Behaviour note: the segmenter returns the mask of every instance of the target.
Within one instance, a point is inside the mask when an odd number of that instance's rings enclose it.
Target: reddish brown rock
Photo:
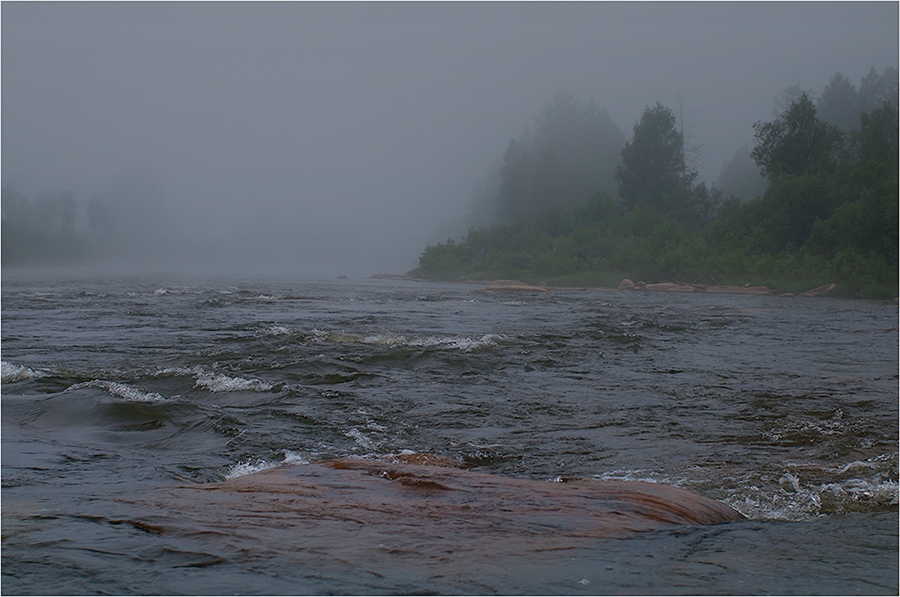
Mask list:
[[[407,554],[403,557],[427,566],[462,567],[500,557],[518,558],[525,554],[585,547],[600,539],[625,536],[680,525],[706,525],[739,520],[743,516],[726,505],[674,487],[640,482],[577,480],[554,482],[512,478],[456,468],[453,460],[429,455],[402,455],[389,461],[346,459],[268,469],[224,482],[172,489],[133,500],[148,513],[147,519],[130,521],[135,528],[153,529],[153,533],[176,541],[203,541],[205,551],[220,558],[268,557],[293,558],[323,557],[374,566],[387,554]]]

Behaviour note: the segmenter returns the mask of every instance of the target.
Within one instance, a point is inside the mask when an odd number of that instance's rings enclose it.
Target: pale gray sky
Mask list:
[[[712,182],[740,144],[752,141],[752,122],[771,118],[772,97],[795,81],[818,92],[838,70],[856,84],[872,65],[879,71],[898,64],[898,6],[897,2],[703,3],[369,3],[219,2],[56,3],[3,1],[2,6],[2,180],[27,193],[70,188],[82,199],[92,193],[121,194],[136,181],[151,181],[165,198],[170,225],[168,249],[190,237],[190,255],[212,253],[231,263],[282,265],[301,273],[365,275],[382,270],[407,271],[442,223],[464,215],[473,187],[557,91],[571,92],[580,102],[593,98],[628,135],[645,107],[659,101],[675,110],[681,98],[688,132],[703,148],[701,177]]]

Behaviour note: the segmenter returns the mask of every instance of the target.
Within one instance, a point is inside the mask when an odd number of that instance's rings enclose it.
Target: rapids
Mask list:
[[[105,276],[10,270],[2,279],[2,586],[4,593],[370,594],[421,593],[672,593],[897,594],[898,343],[896,302],[766,296],[603,290],[485,293],[482,285],[376,280],[197,279],[170,275]],[[374,463],[403,452],[436,454],[469,467],[462,473],[545,487],[566,487],[551,481],[578,477],[579,483],[644,482],[676,487],[733,508],[747,518],[712,526],[691,524],[649,529],[626,538],[585,537],[563,548],[522,552],[470,547],[479,556],[420,566],[427,551],[383,549],[352,533],[328,547],[327,519],[309,523],[310,541],[282,533],[283,545],[239,540],[253,523],[236,516],[232,539],[220,523],[204,525],[200,497],[221,484],[273,478],[334,458]],[[494,542],[499,535],[481,529],[470,541]]]

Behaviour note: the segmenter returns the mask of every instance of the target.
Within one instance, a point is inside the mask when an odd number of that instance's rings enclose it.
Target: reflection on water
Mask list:
[[[3,588],[5,592],[373,593],[421,592],[686,593],[695,592],[896,593],[898,344],[896,303],[733,295],[682,295],[627,291],[565,291],[504,296],[475,292],[475,285],[422,284],[382,280],[317,282],[151,279],[46,279],[5,273],[2,288]],[[425,578],[401,555],[382,560],[380,570],[358,570],[326,553],[307,553],[290,565],[278,552],[226,556],[198,538],[174,544],[152,528],[152,500],[137,508],[133,497],[167,491],[174,486],[211,483],[281,466],[352,456],[372,459],[406,450],[438,454],[502,477],[545,482],[561,476],[598,480],[640,480],[674,485],[723,502],[747,515],[748,521],[662,532],[518,559],[511,557]]]

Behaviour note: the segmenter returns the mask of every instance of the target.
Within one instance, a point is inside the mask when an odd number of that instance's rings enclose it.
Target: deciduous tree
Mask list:
[[[751,155],[764,174],[772,181],[780,178],[799,175],[814,167],[824,167],[833,162],[840,147],[841,135],[839,130],[817,119],[817,111],[812,101],[806,93],[802,93],[800,97],[788,107],[782,116],[771,122],[757,122],[753,126],[755,132],[756,144]]]

